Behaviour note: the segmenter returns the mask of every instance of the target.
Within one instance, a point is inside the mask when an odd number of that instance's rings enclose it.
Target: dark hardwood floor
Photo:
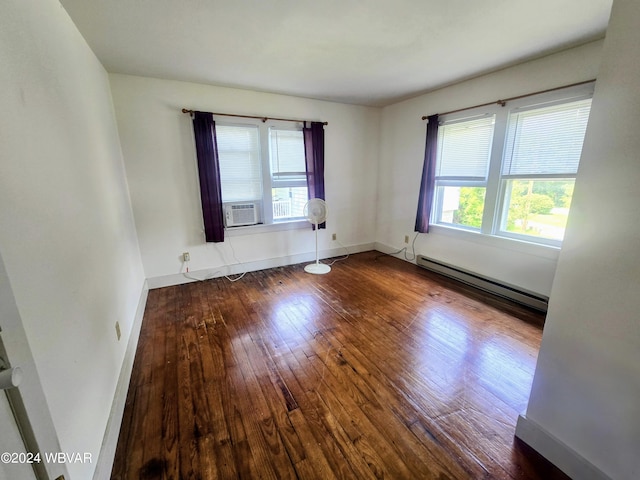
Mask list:
[[[305,274],[302,264],[250,273],[236,283],[218,279],[150,291],[111,479],[209,479],[213,478],[396,479],[545,479],[566,477],[513,436],[517,417],[526,407],[541,336],[543,316],[481,294],[400,260],[369,251],[335,264],[330,274],[322,276]]]

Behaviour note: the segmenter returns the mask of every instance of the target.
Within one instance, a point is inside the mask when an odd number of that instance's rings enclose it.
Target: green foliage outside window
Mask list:
[[[532,180],[512,180],[510,184],[510,200],[508,206],[506,230],[513,232],[542,237],[562,239],[564,235],[568,211],[573,193],[574,180],[552,180],[548,181]]]
[[[569,180],[510,180],[508,186],[508,199],[505,229],[511,232],[562,240],[574,187],[574,179]],[[484,210],[486,187],[458,187],[458,207],[453,213],[452,224],[481,229]]]
[[[481,228],[484,206],[484,202],[486,189],[483,187],[460,187],[459,208],[454,212],[453,223],[476,228]]]

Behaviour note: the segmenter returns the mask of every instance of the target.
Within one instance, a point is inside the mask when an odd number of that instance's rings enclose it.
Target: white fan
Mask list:
[[[327,213],[327,207],[325,201],[319,198],[313,198],[306,203],[303,210],[303,214],[309,222],[315,225],[315,237],[316,259],[315,263],[306,265],[304,269],[307,273],[316,274],[325,274],[331,271],[331,266],[319,262],[318,253],[318,225],[326,221]]]

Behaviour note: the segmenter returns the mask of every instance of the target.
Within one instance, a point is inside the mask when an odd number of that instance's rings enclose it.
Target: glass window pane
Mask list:
[[[438,128],[437,177],[486,177],[492,144],[495,115],[487,117],[443,125]]]
[[[510,116],[503,169],[503,175],[549,174],[576,174],[579,163],[591,105],[591,99],[515,113]]]
[[[501,229],[502,231],[559,241],[563,239],[572,198],[575,179],[543,180],[524,180],[506,180],[505,205]]]
[[[439,215],[437,215],[439,222],[468,228],[481,229],[486,189],[485,187],[457,187],[447,186],[438,188],[438,203]]]
[[[216,136],[220,165],[221,186],[223,202],[252,201],[260,200],[262,196],[262,173],[260,155],[258,127],[251,126],[216,125]]]
[[[301,218],[303,215],[303,209],[308,199],[307,187],[289,187],[285,188],[272,188],[273,216],[274,221],[279,221],[296,218]]]
[[[302,131],[296,130],[273,129],[273,127],[270,131],[271,170],[274,180],[305,178],[305,170],[306,172],[304,145],[303,135]]]

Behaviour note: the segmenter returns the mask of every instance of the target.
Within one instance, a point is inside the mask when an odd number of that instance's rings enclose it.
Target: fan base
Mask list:
[[[330,272],[331,270],[331,266],[320,263],[312,263],[314,264],[309,264],[304,267],[305,272],[313,274],[325,274]]]

